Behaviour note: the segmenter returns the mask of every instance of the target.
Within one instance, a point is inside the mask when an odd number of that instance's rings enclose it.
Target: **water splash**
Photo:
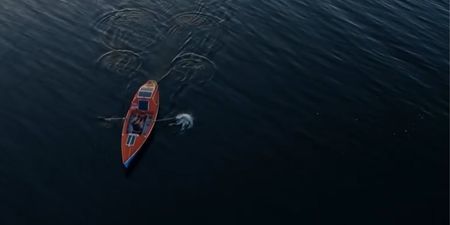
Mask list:
[[[142,64],[142,60],[139,54],[129,50],[112,50],[100,56],[97,60],[97,62],[101,67],[113,72],[123,75],[132,75],[141,68]]]
[[[184,131],[193,127],[194,123],[194,119],[192,115],[186,113],[182,113],[175,116],[175,122],[168,124],[171,126],[181,126],[180,129],[180,131]]]

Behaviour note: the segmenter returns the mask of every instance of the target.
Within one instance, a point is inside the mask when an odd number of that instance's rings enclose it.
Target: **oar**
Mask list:
[[[169,117],[156,120],[155,122],[173,121],[175,122],[169,123],[169,127],[174,125],[179,126],[182,126],[181,127],[180,131],[184,131],[184,130],[192,128],[194,119],[190,114],[185,113],[181,113],[173,117]],[[118,120],[123,120],[126,118],[122,117],[104,117],[98,116],[97,118],[102,120],[105,121],[110,122]]]
[[[97,119],[109,122],[119,120],[123,120],[126,118],[124,117],[108,117],[98,116]],[[175,117],[172,117],[168,118],[164,118],[156,120],[155,122],[159,122],[175,120],[178,118]]]
[[[109,121],[107,122],[112,121],[119,120],[123,120],[126,118],[124,117],[109,117],[97,116],[97,119],[105,121]]]

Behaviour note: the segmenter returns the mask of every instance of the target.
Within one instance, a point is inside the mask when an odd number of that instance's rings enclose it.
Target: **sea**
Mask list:
[[[37,224],[54,225],[225,224],[333,224],[340,225],[449,224],[449,0],[152,0],[1,0],[0,5],[0,225]],[[121,152],[122,119],[136,90],[149,79],[159,81],[160,98],[159,119],[151,135],[128,170],[122,165]]]

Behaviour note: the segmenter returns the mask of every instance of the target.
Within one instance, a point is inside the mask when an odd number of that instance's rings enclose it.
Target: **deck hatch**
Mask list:
[[[139,101],[138,105],[138,109],[140,110],[147,111],[149,108],[149,102],[145,100],[140,100],[142,101]]]
[[[136,140],[136,136],[135,135],[129,134],[127,138],[127,146],[133,146]]]
[[[138,96],[139,97],[146,98],[150,98],[152,96],[152,92],[150,91],[139,91]]]
[[[152,87],[143,87],[139,89],[142,91],[152,91],[155,89]]]

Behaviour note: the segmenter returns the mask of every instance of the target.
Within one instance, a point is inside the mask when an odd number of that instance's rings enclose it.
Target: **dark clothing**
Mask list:
[[[135,120],[131,122],[132,128],[133,128],[133,132],[136,133],[141,134],[143,130],[145,119],[145,117],[140,117]]]

